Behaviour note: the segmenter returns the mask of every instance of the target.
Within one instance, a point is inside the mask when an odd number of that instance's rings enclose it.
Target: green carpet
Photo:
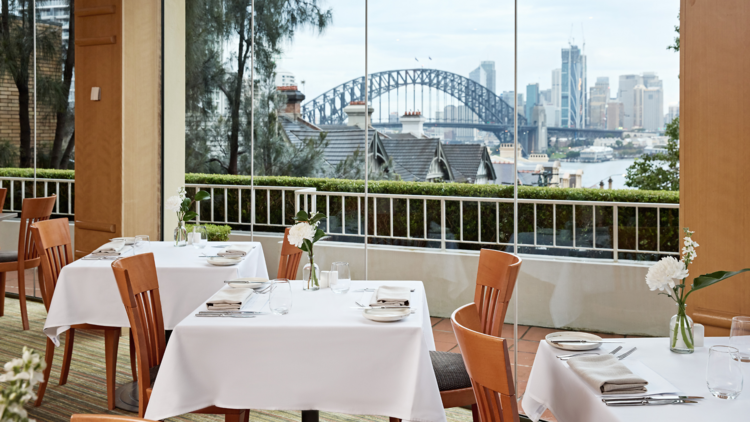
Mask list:
[[[48,387],[42,405],[35,408],[31,402],[27,406],[30,416],[40,422],[68,422],[72,414],[105,414],[109,413],[132,416],[138,415],[118,410],[110,411],[106,409],[105,367],[103,334],[81,331],[76,333],[73,358],[67,384],[63,386],[58,386],[62,357],[62,348],[57,349]],[[42,331],[46,315],[45,307],[40,303],[28,302],[30,325],[30,331],[22,331],[18,299],[5,298],[5,316],[0,317],[0,365],[16,357],[20,357],[23,346],[28,346],[36,350],[43,359],[46,338]],[[272,422],[283,421],[296,422],[300,421],[300,413],[291,411],[266,411],[252,410],[250,416],[250,420]],[[117,384],[120,385],[131,381],[127,336],[123,336],[120,341],[117,371]],[[388,418],[380,416],[357,416],[322,412],[320,416],[321,421],[341,422],[360,421],[387,421]],[[468,422],[472,420],[470,411],[460,408],[446,409],[448,422]],[[223,421],[223,416],[191,415],[189,414],[167,420],[172,421]]]

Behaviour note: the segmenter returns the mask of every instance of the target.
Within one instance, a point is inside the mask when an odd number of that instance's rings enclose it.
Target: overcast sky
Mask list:
[[[612,96],[616,95],[619,75],[655,71],[664,83],[664,107],[679,101],[679,55],[665,48],[673,42],[680,0],[519,0],[518,82],[519,92],[524,93],[528,83],[539,83],[541,89],[551,88],[551,70],[561,67],[561,50],[571,42],[581,48],[585,38],[585,53],[588,58],[588,87],[593,86],[598,76],[609,76]],[[420,67],[445,70],[466,76],[484,60],[494,60],[497,64],[497,92],[513,90],[513,1],[507,0],[377,0],[369,2],[369,72]],[[295,73],[298,81],[305,80],[305,95],[310,99],[344,82],[363,75],[365,63],[364,0],[323,0],[323,4],[333,11],[333,23],[321,36],[306,29],[297,33],[292,43],[287,45],[279,67]]]

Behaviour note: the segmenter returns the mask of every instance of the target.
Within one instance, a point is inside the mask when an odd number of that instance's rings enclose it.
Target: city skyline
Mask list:
[[[560,51],[571,43],[583,48],[581,25],[586,36],[587,78],[593,82],[599,77],[609,77],[611,93],[617,92],[620,75],[656,72],[664,82],[664,114],[668,113],[668,105],[679,102],[679,55],[665,48],[673,42],[679,2],[671,0],[655,4],[640,0],[625,5],[613,4],[604,5],[587,0],[550,5],[537,0],[519,4],[518,84],[520,93],[524,92],[527,84],[539,83],[542,91],[551,89],[551,71],[561,67]],[[449,71],[466,77],[484,61],[495,61],[497,71],[496,92],[511,91],[513,87],[513,5],[511,1],[492,2],[481,0],[462,2],[460,6],[449,4],[437,9],[433,4],[419,0],[407,4],[386,0],[369,9],[369,73],[386,70],[426,67]],[[321,36],[305,32],[296,33],[293,44],[287,46],[278,66],[294,73],[298,81],[305,81],[305,94],[310,99],[342,83],[364,74],[364,5],[336,0],[329,0],[323,4],[333,9],[333,25]]]

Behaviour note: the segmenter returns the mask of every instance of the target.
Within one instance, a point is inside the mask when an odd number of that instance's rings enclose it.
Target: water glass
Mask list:
[[[208,242],[208,230],[206,226],[201,225],[197,225],[193,227],[192,236],[192,244],[195,248],[200,249],[205,248]]]
[[[273,280],[270,292],[269,305],[271,312],[276,315],[285,315],[291,310],[292,304],[292,293],[290,281],[286,279],[277,279]]]
[[[329,275],[329,284],[334,293],[343,294],[348,292],[351,286],[351,280],[349,264],[345,262],[334,262],[331,267],[331,271]]]
[[[730,335],[730,345],[738,349],[741,362],[750,362],[750,317],[746,316],[735,316],[732,320]]]
[[[148,235],[136,235],[134,239],[133,248],[133,255],[140,253],[150,252],[150,239]]]
[[[741,393],[743,386],[743,378],[739,355],[737,348],[721,345],[710,347],[707,370],[707,385],[710,392],[716,397],[722,399],[734,399]]]

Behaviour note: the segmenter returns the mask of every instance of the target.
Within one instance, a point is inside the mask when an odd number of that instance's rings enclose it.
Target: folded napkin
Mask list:
[[[96,249],[92,254],[96,256],[119,256],[121,252],[125,246],[125,240],[119,240],[117,241],[113,241],[106,244]]]
[[[588,383],[603,395],[624,394],[638,394],[647,392],[646,386],[648,382],[632,373],[629,369],[614,356],[610,354],[590,356],[584,356],[572,358],[568,362],[570,368]]]
[[[216,255],[229,258],[236,257],[243,257],[250,253],[254,246],[250,244],[233,244],[221,250]]]
[[[405,287],[387,286],[379,286],[372,296],[370,306],[391,307],[409,307],[409,303],[411,295],[410,289]]]
[[[239,310],[246,303],[255,290],[248,288],[229,288],[220,290],[211,297],[206,303],[207,309],[210,310]]]

